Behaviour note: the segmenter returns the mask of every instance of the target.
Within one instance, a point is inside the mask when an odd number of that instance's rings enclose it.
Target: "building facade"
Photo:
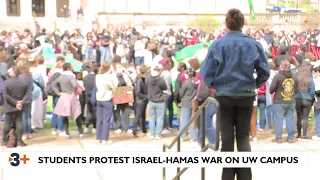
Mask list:
[[[69,26],[74,27],[76,23],[74,24],[70,23],[66,24],[63,19],[63,8],[65,4],[70,10],[72,16],[75,21],[77,14],[77,10],[82,6],[84,13],[86,22],[92,21],[99,12],[128,13],[159,13],[163,14],[167,13],[200,14],[208,14],[206,13],[215,14],[224,14],[231,8],[239,8],[245,13],[249,13],[248,0],[89,0],[13,0],[0,0],[0,29],[9,28],[21,29],[26,28],[34,28],[34,17],[42,27],[54,28],[54,26]],[[264,13],[266,8],[266,0],[253,0],[256,13]]]

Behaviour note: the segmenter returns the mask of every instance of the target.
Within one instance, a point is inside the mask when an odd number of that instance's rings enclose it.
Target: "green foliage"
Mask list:
[[[198,28],[206,32],[209,32],[213,30],[221,27],[221,23],[216,19],[212,16],[208,15],[209,16],[205,16],[199,17],[192,21],[188,24],[188,27],[193,28],[193,27]]]

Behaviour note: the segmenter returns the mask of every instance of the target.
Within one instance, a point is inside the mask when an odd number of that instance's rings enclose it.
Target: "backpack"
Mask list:
[[[54,96],[56,95],[53,89],[52,88],[52,84],[54,80],[58,79],[58,77],[62,74],[60,73],[55,73],[55,75],[54,73],[50,79],[49,79],[45,90],[46,94],[50,96]]]
[[[9,148],[13,148],[17,146],[16,141],[16,137],[14,129],[11,129],[7,135],[6,140],[6,147]]]

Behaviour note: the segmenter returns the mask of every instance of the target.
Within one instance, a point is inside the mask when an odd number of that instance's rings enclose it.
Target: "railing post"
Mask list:
[[[202,111],[202,115],[200,115],[202,123],[201,121],[201,124],[202,128],[201,126],[202,131],[201,133],[202,137],[201,144],[201,149],[203,149],[205,145],[206,135],[205,126],[206,128],[205,123],[206,119],[205,118],[205,108],[207,107],[204,107]]]
[[[202,117],[202,121],[201,119],[202,123],[201,122],[202,133],[201,131],[202,135],[201,150],[205,147],[206,134],[205,131],[206,133],[205,126],[206,128],[206,124],[205,120],[206,122],[205,116],[206,118],[205,114],[206,110],[205,111],[206,107],[203,107],[202,114],[203,115],[199,117]],[[201,169],[201,180],[205,180],[205,169],[203,166]]]
[[[162,169],[162,174],[163,178],[161,179],[166,180],[166,169],[164,166]],[[163,152],[166,152],[166,148],[167,147],[163,146]]]
[[[177,152],[180,152],[181,150],[181,140],[179,137],[177,140]],[[177,173],[178,175],[180,171],[180,167],[177,167]],[[176,180],[180,180],[180,176],[176,178],[178,179]]]
[[[194,120],[195,122],[199,117],[202,113],[201,119],[202,118],[200,122],[202,122],[201,126],[200,126],[202,138],[201,143],[201,152],[207,150],[209,146],[205,146],[206,130],[205,132],[206,123],[205,116],[206,110],[206,106],[211,103],[211,104],[215,104],[217,108],[217,134],[219,134],[220,107],[218,101],[215,99],[210,97],[205,101],[193,115],[192,118],[182,130],[178,134],[170,144],[171,145],[163,144],[163,152],[166,152],[166,149],[170,149],[175,145],[173,144],[177,143],[177,152],[181,152],[181,141],[180,137],[181,137],[183,133],[187,131],[189,126],[193,125]],[[180,168],[182,167],[178,167],[176,177],[175,175],[174,180],[180,180],[180,176],[189,168],[184,167],[181,171]],[[205,167],[201,168],[201,180],[205,180]],[[166,169],[164,166],[162,169],[163,180],[166,180]],[[215,147],[218,150],[219,146],[217,143],[219,143],[219,139],[217,138],[218,139]],[[216,136],[219,137],[219,135]]]

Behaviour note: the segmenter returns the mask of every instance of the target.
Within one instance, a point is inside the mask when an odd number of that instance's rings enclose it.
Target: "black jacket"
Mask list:
[[[298,87],[298,82],[296,77],[292,75],[292,72],[290,71],[279,71],[279,73],[274,77],[270,86],[270,92],[271,94],[275,92],[275,96],[274,101],[275,104],[288,104],[295,103],[295,94],[297,93]]]
[[[96,82],[96,74],[90,74],[86,75],[83,81],[85,90],[85,93],[87,101],[90,101],[91,99],[92,91],[95,86]]]
[[[148,98],[147,95],[147,86],[145,81],[146,81],[144,77],[142,78],[138,78],[136,81],[134,89],[135,97],[135,102],[138,103],[147,103]]]
[[[26,101],[28,97],[29,91],[28,85],[22,80],[17,77],[12,77],[5,81],[4,90],[3,89],[4,105],[4,112],[7,113],[19,111],[16,107],[16,105],[17,101],[21,101],[21,99],[24,103]]]
[[[151,76],[147,77],[146,81],[148,96],[149,101],[156,102],[165,102],[165,96],[163,92],[163,91],[167,89],[167,86],[164,80],[159,76]]]
[[[180,102],[180,98],[179,93],[181,86],[181,72],[177,77],[175,84],[175,91],[173,95],[174,96],[174,100],[178,105]]]

